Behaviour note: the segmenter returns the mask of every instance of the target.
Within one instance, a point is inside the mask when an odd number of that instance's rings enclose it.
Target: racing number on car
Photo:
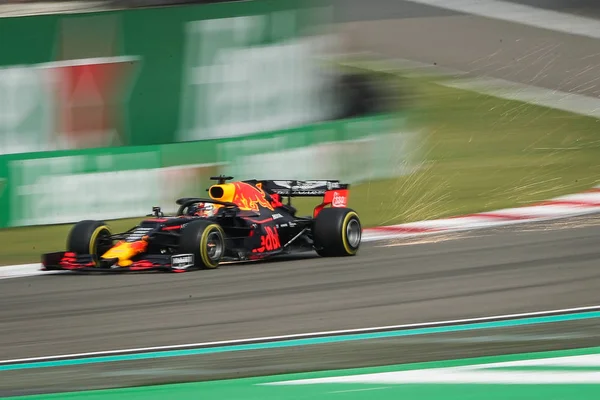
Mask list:
[[[278,232],[277,228],[273,227],[265,227],[266,233],[260,237],[261,243],[261,247],[253,250],[253,252],[257,252],[261,253],[265,251],[272,251],[280,248],[281,246]]]

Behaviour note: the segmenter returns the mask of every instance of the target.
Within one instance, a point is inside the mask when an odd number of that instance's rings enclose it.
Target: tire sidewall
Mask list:
[[[225,235],[221,226],[214,222],[210,221],[198,220],[187,225],[181,233],[179,253],[193,253],[195,266],[200,269],[213,269],[218,268],[225,249]],[[215,260],[211,260],[208,254],[208,238],[213,233],[217,233],[222,247],[220,257]]]
[[[111,228],[103,221],[85,220],[79,222],[72,227],[67,239],[67,251],[73,252],[77,254],[93,254],[99,258],[103,252],[98,250],[98,239],[103,234],[111,235],[112,233]]]
[[[357,213],[353,210],[349,210],[346,214],[340,228],[341,230],[342,242],[345,250],[348,255],[354,255],[359,251],[360,244],[362,237],[362,227]],[[351,245],[349,240],[347,228],[352,221],[356,221],[358,225],[359,229],[359,238],[358,242],[356,246]]]
[[[317,253],[323,256],[351,256],[356,255],[360,247],[362,231],[359,215],[353,210],[348,208],[324,208],[316,218],[313,225],[313,236]],[[358,224],[359,232],[359,238],[358,242],[355,246],[351,245],[347,233],[347,226],[354,221]]]

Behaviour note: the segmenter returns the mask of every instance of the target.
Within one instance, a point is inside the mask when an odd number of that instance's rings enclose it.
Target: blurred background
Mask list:
[[[525,89],[515,83],[549,89],[559,101],[569,93],[596,96],[598,50],[595,40],[508,22],[502,13],[490,20],[427,1],[377,0],[371,4],[355,0],[301,1],[211,1],[115,0],[111,1],[4,1],[1,8],[0,112],[0,227],[71,223],[86,216],[105,219],[137,217],[158,203],[172,211],[175,197],[201,192],[209,183],[207,178],[220,171],[240,179],[268,176],[279,179],[341,179],[353,184],[352,206],[364,215],[365,226],[416,221],[529,203],[588,187],[598,178],[596,117],[512,95]],[[540,7],[578,17],[595,15],[596,3],[524,0],[507,4]],[[135,180],[138,190],[107,193],[105,186],[127,187]],[[476,84],[467,79],[483,77],[500,79]]]
[[[88,217],[102,219],[123,219],[123,227],[158,203],[168,211],[175,211],[174,199],[204,192],[211,176],[221,172],[242,179],[268,177],[275,179],[341,179],[353,185],[351,205],[361,213],[365,226],[411,222],[527,204],[590,187],[599,177],[597,119],[591,101],[599,94],[597,77],[600,49],[589,24],[557,23],[558,31],[547,29],[537,13],[555,12],[575,18],[593,18],[598,7],[593,1],[557,1],[513,0],[507,10],[478,6],[470,14],[457,3],[441,4],[430,0],[408,1],[376,0],[370,4],[356,0],[264,0],[242,1],[92,0],[88,1],[4,1],[0,8],[0,179],[0,228],[66,224]],[[33,259],[17,247],[2,262]],[[512,23],[515,5],[523,17],[540,23]],[[68,228],[48,226],[49,231]],[[135,183],[136,191],[125,190]]]
[[[346,44],[334,28],[335,7],[325,2],[293,1],[198,2],[170,7],[171,3],[118,1],[110,2],[25,2],[5,4],[0,22],[3,32],[0,89],[0,159],[3,184],[0,226],[7,227],[71,223],[86,217],[109,219],[143,216],[153,205],[162,204],[167,211],[175,211],[175,198],[202,193],[209,183],[208,178],[218,173],[232,174],[237,180],[264,177],[275,179],[339,179],[355,184],[401,176],[412,173],[420,139],[405,128],[409,96],[394,76],[380,75],[340,64],[337,56]],[[136,191],[124,190],[135,181]]]

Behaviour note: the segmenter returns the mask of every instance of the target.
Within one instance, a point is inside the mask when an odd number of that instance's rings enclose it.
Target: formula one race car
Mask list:
[[[176,200],[179,207],[176,216],[165,216],[160,207],[154,207],[148,218],[126,232],[114,234],[104,221],[84,220],[74,225],[67,239],[67,250],[42,255],[43,270],[62,270],[120,272],[148,270],[182,272],[194,269],[215,269],[223,262],[257,260],[279,255],[312,250],[324,257],[356,256],[361,242],[362,229],[358,214],[347,206],[349,185],[335,180],[303,181],[251,180],[228,182],[232,177],[219,176],[210,178],[219,182],[207,189],[210,198],[184,198]],[[298,216],[290,200],[294,197],[322,197],[322,202],[315,207],[312,216]],[[282,202],[283,197],[287,197],[287,205]]]

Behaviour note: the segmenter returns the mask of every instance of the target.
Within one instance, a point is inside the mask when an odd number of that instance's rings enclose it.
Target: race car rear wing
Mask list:
[[[314,218],[325,207],[329,205],[332,207],[347,207],[349,190],[349,184],[344,184],[337,180],[308,180],[304,181],[298,180],[260,180],[255,182],[260,183],[267,192],[288,198],[287,204],[291,206],[291,197],[323,197],[322,203],[316,206],[313,213]]]
[[[260,180],[256,182],[262,183],[263,188],[272,193],[279,194],[280,196],[295,197],[320,197],[325,195],[328,191],[335,190],[348,190],[350,184],[344,184],[337,180]]]

